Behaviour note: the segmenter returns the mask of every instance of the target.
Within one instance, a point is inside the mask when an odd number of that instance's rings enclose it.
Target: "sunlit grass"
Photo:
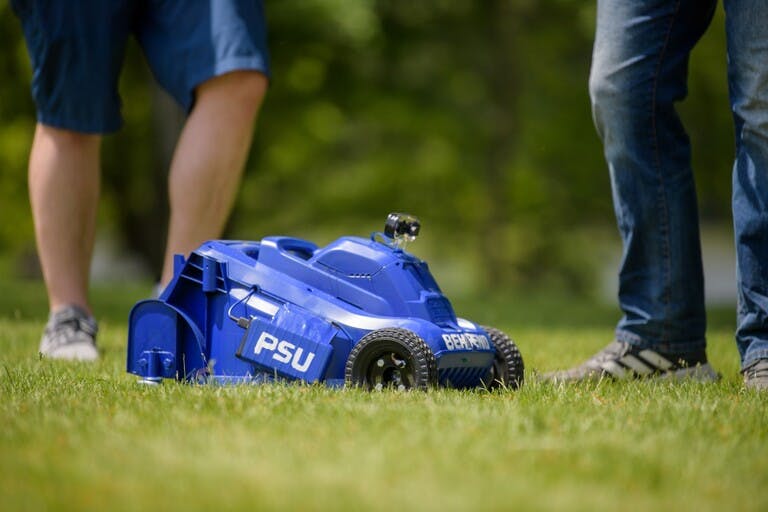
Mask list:
[[[105,357],[94,365],[41,361],[35,353],[44,315],[39,287],[18,286],[16,295],[0,299],[0,500],[3,510],[83,509],[94,510],[200,509],[297,510],[593,510],[597,509],[766,510],[768,506],[768,396],[744,390],[737,375],[738,364],[726,313],[710,328],[710,358],[724,378],[716,384],[639,382],[587,384],[560,388],[535,381],[532,369],[544,371],[578,362],[610,340],[612,308],[543,297],[526,306],[518,299],[457,300],[457,310],[476,320],[503,328],[518,341],[529,370],[523,390],[498,392],[437,390],[426,393],[366,393],[356,390],[331,390],[321,386],[281,385],[240,387],[190,386],[170,382],[158,387],[141,387],[124,370],[127,307],[146,292],[145,288],[96,290],[102,308],[100,342]],[[545,307],[551,314],[535,314]]]

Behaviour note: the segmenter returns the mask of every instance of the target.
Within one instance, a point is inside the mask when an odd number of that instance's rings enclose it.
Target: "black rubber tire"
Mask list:
[[[388,328],[372,331],[365,336],[352,348],[345,367],[345,382],[347,386],[355,386],[370,390],[378,390],[387,388],[403,390],[411,389],[426,390],[437,385],[437,366],[433,352],[423,339],[413,332],[403,328]]]
[[[524,364],[522,356],[517,346],[505,333],[498,329],[484,326],[483,328],[487,331],[496,349],[493,365],[488,377],[483,380],[485,386],[489,389],[493,389],[501,387],[515,390],[523,385],[524,377]]]

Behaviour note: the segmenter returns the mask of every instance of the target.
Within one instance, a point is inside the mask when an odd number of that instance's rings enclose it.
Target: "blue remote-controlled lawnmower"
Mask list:
[[[176,256],[174,278],[158,299],[138,302],[130,313],[126,370],[141,377],[143,383],[159,383],[165,378],[194,382],[236,383],[293,380],[339,386],[343,384],[371,389],[426,389],[437,384],[457,388],[506,386],[515,389],[523,383],[523,360],[514,342],[500,331],[456,317],[451,304],[442,293],[425,262],[404,251],[404,245],[418,237],[420,223],[414,216],[390,213],[383,233],[375,233],[369,238],[343,237],[322,248],[308,241],[287,237],[269,237],[259,241],[208,241],[187,257]]]

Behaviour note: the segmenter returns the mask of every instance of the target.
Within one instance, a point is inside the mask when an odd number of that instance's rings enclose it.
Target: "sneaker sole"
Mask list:
[[[596,382],[604,380],[620,381],[633,380],[655,380],[673,382],[679,382],[690,381],[706,383],[707,382],[715,382],[720,379],[720,375],[708,363],[703,365],[698,365],[694,367],[684,368],[659,374],[640,375],[636,374],[630,376],[620,377],[614,376],[607,372],[602,373],[598,370],[592,373],[583,375],[576,377],[568,377],[551,373],[541,376],[540,380],[556,384],[568,384],[582,382]]]
[[[83,361],[94,361],[98,359],[99,355],[97,350],[91,343],[72,343],[61,346],[54,350],[49,352],[41,352],[41,355],[46,358],[62,360]]]
[[[720,375],[713,369],[709,363],[688,368],[684,368],[659,375],[651,378],[677,382],[687,381],[706,382],[715,382],[720,379]]]

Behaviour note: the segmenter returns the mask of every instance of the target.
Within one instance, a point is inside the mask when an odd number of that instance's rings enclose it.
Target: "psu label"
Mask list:
[[[238,351],[237,356],[242,359],[255,364],[263,369],[271,370],[284,377],[300,379],[310,382],[315,382],[322,378],[334,349],[329,343],[333,336],[334,331],[330,331],[322,339],[314,340],[307,337],[305,333],[293,332],[276,326],[259,318],[253,318]]]

